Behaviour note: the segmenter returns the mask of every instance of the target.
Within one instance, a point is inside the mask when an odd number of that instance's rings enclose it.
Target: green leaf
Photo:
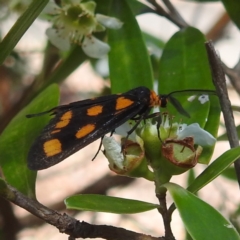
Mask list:
[[[130,7],[132,12],[133,12],[135,16],[138,15],[148,12],[152,12],[152,9],[148,6],[139,1],[138,1],[132,0],[134,1],[130,1],[126,2],[129,4],[129,8]]]
[[[169,191],[179,212],[181,217],[188,232],[194,240],[221,240],[225,239],[238,240],[240,239],[240,237],[233,225],[227,220],[216,210],[211,206],[183,188],[176,184],[168,183],[164,185]]]
[[[113,0],[111,7],[109,11],[109,15],[113,16],[119,19],[124,23],[121,29],[115,30],[109,30],[108,33],[109,38],[108,42],[111,47],[111,50],[109,54],[109,64],[112,93],[124,92],[133,88],[140,86],[145,86],[151,89],[153,88],[153,78],[152,71],[148,54],[140,29],[134,15],[131,10],[128,4],[128,0]]]
[[[29,149],[34,140],[40,132],[42,128],[46,125],[50,118],[49,114],[37,117],[30,118],[26,118],[26,115],[46,111],[57,105],[58,102],[59,92],[57,85],[52,85],[34,99],[31,103],[15,116],[13,120],[9,124],[3,132],[0,138],[0,165],[2,169],[4,177],[8,183],[16,188],[21,192],[30,197],[34,197],[35,191],[35,186],[36,172],[30,171],[27,167],[26,161]]]
[[[222,4],[223,3],[225,7],[227,12],[229,15],[231,19],[236,25],[240,30],[240,20],[239,16],[240,10],[240,2],[235,0],[222,0]]]
[[[166,44],[160,61],[159,70],[159,92],[163,94],[167,94],[173,91],[192,89],[198,89],[215,90],[212,82],[211,73],[209,66],[208,59],[204,44],[205,40],[204,35],[198,30],[189,26],[188,28],[181,30],[173,35],[170,40]],[[202,105],[197,97],[191,101],[186,101],[190,94],[181,93],[178,98],[186,111],[190,114],[191,118],[181,116],[169,103],[168,108],[169,112],[179,119],[184,119],[184,123],[198,122],[201,126],[205,126],[205,120],[207,119],[209,110],[209,101]]]
[[[159,70],[159,92],[166,94],[175,91],[193,89],[214,90],[208,59],[204,43],[205,43],[204,35],[197,29],[189,27],[174,34],[166,44],[160,61]],[[169,103],[167,107],[169,113],[174,116],[174,121],[189,124],[197,122],[203,128],[208,131],[214,136],[216,137],[219,124],[220,113],[220,109],[217,96],[209,96],[211,100],[202,104],[196,95],[191,101],[187,99],[194,93],[182,92],[175,96],[182,106],[189,114],[190,118],[183,116]],[[209,163],[211,157],[214,149],[214,145],[209,147],[204,147],[204,149],[199,162],[204,163]]]
[[[104,212],[120,214],[130,214],[143,212],[151,210],[159,207],[159,205],[135,200],[120,198],[94,194],[85,194],[83,195],[78,195],[72,196],[66,199],[65,200],[65,204],[68,209],[74,209],[88,211]]]
[[[217,97],[212,97],[210,107],[206,124],[204,127],[205,130],[210,133],[216,138],[217,138],[220,121],[220,115],[221,111],[219,102]],[[215,144],[212,146],[204,146],[203,150],[198,160],[199,163],[205,164],[209,164],[209,160],[210,161],[214,150]]]
[[[191,185],[187,188],[189,191],[194,193],[198,191],[218,176],[226,169],[235,161],[240,157],[240,147],[236,147],[238,148],[234,148],[227,151],[218,158],[213,162],[196,178]]]
[[[41,12],[49,1],[50,0],[40,0],[42,1],[37,0],[33,0],[29,6],[23,14],[22,14],[14,25],[8,33],[4,38],[0,44],[0,64],[4,63],[3,62],[10,53],[24,34]]]

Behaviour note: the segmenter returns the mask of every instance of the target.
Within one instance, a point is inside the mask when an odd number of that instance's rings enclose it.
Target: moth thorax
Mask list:
[[[153,91],[151,91],[150,94],[150,106],[152,107],[156,106],[160,106],[161,104],[161,100],[157,94]]]

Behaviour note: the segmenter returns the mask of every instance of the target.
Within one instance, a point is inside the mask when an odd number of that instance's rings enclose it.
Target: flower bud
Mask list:
[[[148,168],[147,163],[145,157],[145,153],[140,143],[131,141],[131,140],[122,139],[122,146],[112,137],[104,137],[103,139],[104,153],[107,158],[109,162],[109,168],[117,174],[124,175],[132,177],[142,177],[152,181],[153,177],[152,172]]]

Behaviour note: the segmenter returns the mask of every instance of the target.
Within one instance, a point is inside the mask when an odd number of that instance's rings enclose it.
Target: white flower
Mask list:
[[[105,56],[110,49],[110,46],[107,44],[103,42],[92,36],[86,36],[83,41],[82,45],[82,49],[86,55],[87,55],[93,58],[97,58]]]
[[[100,14],[96,14],[96,17],[97,21],[106,27],[112,29],[119,29],[121,28],[123,24],[120,20],[116,18],[110,17]]]
[[[194,143],[199,145],[202,146],[209,146],[213,145],[216,141],[216,140],[211,134],[200,127],[198,123],[194,123],[189,125],[183,124],[179,125],[179,126],[177,134],[177,139],[181,140],[187,137],[193,137],[194,139]]]
[[[64,37],[63,31],[59,31],[56,29],[52,28],[48,28],[46,31],[46,33],[49,39],[53,45],[63,51],[67,51],[70,48],[71,44],[69,40],[70,39],[65,36]]]
[[[124,156],[122,152],[122,150],[120,145],[113,137],[109,137],[105,136],[104,137],[102,141],[103,147],[104,145],[105,154],[108,159],[111,166],[114,165],[115,165],[120,169],[124,169]]]
[[[72,43],[78,44],[82,46],[83,51],[89,56],[95,58],[100,58],[104,56],[108,53],[110,49],[109,45],[99,40],[92,35],[95,32],[100,32],[105,30],[105,27],[111,28],[118,29],[123,25],[118,19],[106,16],[99,14],[95,15],[96,2],[92,1],[83,2],[80,0],[70,0],[69,3],[64,4],[61,8],[51,2],[51,7],[50,5],[46,7],[44,12],[52,15],[53,27],[48,29],[47,29],[46,33],[51,43],[60,49],[64,51],[69,50]]]
[[[201,104],[203,104],[209,101],[209,95],[204,94],[200,96],[199,95],[198,100],[199,100]]]
[[[203,95],[198,96],[198,101],[202,104],[203,104],[209,101],[209,95],[205,94],[201,94]],[[194,96],[190,96],[187,100],[190,102],[191,102],[196,99],[197,95],[192,95]]]

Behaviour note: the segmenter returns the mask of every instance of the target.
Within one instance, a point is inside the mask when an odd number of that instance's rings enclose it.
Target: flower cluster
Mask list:
[[[107,54],[110,49],[109,45],[101,41],[92,35],[94,34],[92,33],[104,31],[107,29],[105,28],[118,29],[124,24],[117,19],[100,14],[95,14],[96,4],[94,1],[86,1],[82,2],[81,0],[70,0],[66,2],[62,1],[62,6],[60,7],[52,2],[45,8],[44,13],[50,14],[52,17],[53,26],[47,29],[46,33],[51,43],[60,49],[64,51],[69,50],[72,43],[78,44],[82,46],[82,48],[86,55],[95,58],[100,58]]]
[[[112,137],[104,137],[103,141],[105,155],[108,159],[110,169],[119,174],[137,177],[143,177],[149,180],[153,180],[153,173],[149,170],[148,165],[150,165],[153,170],[164,169],[161,174],[166,174],[170,177],[173,175],[180,174],[195,166],[198,162],[198,159],[201,154],[203,147],[215,145],[216,140],[212,135],[200,127],[198,123],[194,123],[189,125],[176,123],[172,122],[168,115],[163,115],[162,123],[159,129],[157,128],[157,124],[153,124],[149,121],[137,128],[134,141],[132,136],[130,140],[123,140],[121,145]]]

